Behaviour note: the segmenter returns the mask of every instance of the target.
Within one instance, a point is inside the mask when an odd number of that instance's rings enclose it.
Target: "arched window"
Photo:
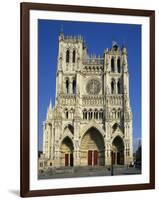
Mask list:
[[[99,112],[99,119],[103,119],[103,111],[102,108]]]
[[[98,113],[97,109],[95,109],[94,114],[94,119],[98,119]]]
[[[98,118],[98,111],[96,111],[95,116],[97,120]]]
[[[74,49],[73,52],[72,62],[75,63],[76,57],[76,51]]]
[[[83,119],[87,119],[87,110],[85,108],[83,111]]]
[[[93,119],[92,118],[92,114],[93,115],[91,108],[89,111],[89,120]]]
[[[101,115],[102,120],[104,117],[104,112],[102,110]]]
[[[70,62],[69,61],[69,55],[70,57],[69,53],[70,55],[69,50],[67,50],[66,53],[66,63]]]
[[[112,79],[111,86],[111,94],[114,94],[115,92],[115,84],[113,80]]]
[[[66,92],[68,95],[69,91],[69,80],[67,78],[66,83]]]
[[[116,122],[112,127],[114,133],[116,130],[119,126]]]
[[[122,93],[121,92],[120,80],[119,82],[118,80],[117,86],[118,94]]]
[[[73,112],[74,112],[72,107],[70,110],[70,118],[73,119]]]
[[[112,118],[115,119],[116,117],[116,110],[114,108],[112,111]]]
[[[95,120],[96,115],[95,117],[95,110],[93,113],[93,117]]]
[[[117,63],[117,68],[119,74],[121,71],[120,62],[120,58],[118,58]]]
[[[114,58],[112,58],[111,61],[111,72],[115,72],[115,71]]]
[[[91,112],[89,110],[88,115],[89,121],[91,118]]]
[[[85,119],[87,119],[87,111],[85,111]]]
[[[68,110],[66,108],[65,112],[65,116],[67,120],[68,118]]]
[[[85,119],[85,111],[83,111],[83,119]]]
[[[73,94],[76,94],[76,80],[73,80],[72,86]]]
[[[85,115],[86,111],[84,109],[83,111],[83,119],[85,119]]]
[[[91,110],[90,114],[91,120],[92,118],[93,112]]]
[[[121,115],[121,111],[119,109],[118,111],[118,119],[120,119]]]

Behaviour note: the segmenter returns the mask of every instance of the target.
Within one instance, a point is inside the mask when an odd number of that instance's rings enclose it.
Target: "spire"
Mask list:
[[[118,44],[117,43],[116,41],[112,41],[112,47]]]
[[[125,38],[123,38],[122,43],[122,48],[126,47]]]
[[[61,24],[60,34],[61,32],[63,35],[63,24]]]
[[[53,112],[52,106],[52,102],[50,97],[50,101],[49,106],[47,112],[46,119],[51,119],[52,117],[52,110]]]
[[[117,42],[113,41],[112,42],[112,48],[115,52],[118,48],[118,46]]]
[[[122,52],[123,54],[127,54],[127,49],[126,44],[124,39],[123,41],[122,48]]]
[[[52,102],[50,97],[49,109],[49,110],[52,109]]]
[[[59,40],[64,40],[64,34],[63,29],[63,25],[61,23],[61,26],[59,36]]]

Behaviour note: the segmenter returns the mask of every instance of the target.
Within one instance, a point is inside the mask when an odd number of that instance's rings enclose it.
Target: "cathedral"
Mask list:
[[[65,36],[63,32],[61,32],[58,37],[59,42],[57,64],[55,105],[49,104],[46,116],[46,120],[43,123],[43,151],[39,158],[39,169],[45,169],[57,167],[72,166],[108,166],[112,164],[117,165],[129,165],[133,160],[133,139],[132,114],[129,95],[129,78],[127,54],[127,50],[125,46],[119,47],[116,42],[112,42],[112,47],[104,49],[103,56],[89,55],[87,49],[86,44],[82,36]]]

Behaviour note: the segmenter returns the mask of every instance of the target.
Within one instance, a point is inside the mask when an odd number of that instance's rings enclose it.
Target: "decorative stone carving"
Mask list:
[[[99,80],[95,79],[90,79],[92,80],[89,80],[86,86],[86,90],[88,94],[94,95],[99,94],[99,93],[101,89],[101,82]]]
[[[53,124],[51,130],[43,130],[53,134],[47,134],[43,141],[43,158],[46,162],[52,159],[55,167],[64,166],[65,164],[64,160],[65,154],[73,154],[73,165],[88,165],[87,159],[88,155],[88,147],[92,145],[95,150],[102,152],[102,157],[98,160],[102,160],[102,164],[109,165],[111,161],[112,144],[115,137],[119,136],[125,146],[125,141],[123,136],[126,129],[126,135],[127,143],[129,143],[129,147],[126,147],[127,155],[124,159],[124,164],[128,164],[133,158],[132,154],[133,150],[132,143],[133,145],[132,134],[132,116],[129,95],[129,86],[127,64],[127,54],[118,48],[114,51],[113,47],[111,50],[107,49],[103,57],[87,54],[87,49],[81,36],[73,37],[67,37],[63,36],[63,39],[59,41],[62,48],[59,48],[59,57],[57,67],[58,65],[57,73],[60,73],[60,79],[57,75],[57,92],[56,97],[55,108],[53,111],[52,106],[48,109],[46,122]],[[121,66],[122,69],[120,73],[117,72],[117,63],[116,61],[118,57],[122,60],[124,60],[124,70],[122,63]],[[68,132],[64,129],[69,123],[72,126],[74,131],[72,132]],[[116,62],[114,64],[115,72],[111,72],[111,60],[112,56]],[[66,63],[66,52],[67,48],[70,52],[69,59],[69,63]],[[73,56],[73,49],[76,49],[76,62],[72,62]],[[72,82],[76,78],[76,91],[74,94]],[[115,123],[120,124],[120,129],[119,127],[113,132],[112,128]],[[121,88],[121,93],[118,95],[118,80],[120,80]],[[112,95],[111,81],[114,80],[114,92]],[[55,159],[51,158],[49,152],[52,148],[52,155],[55,155]],[[68,80],[68,91],[66,91],[66,80]],[[61,148],[61,143],[64,143],[63,148]],[[126,128],[125,129],[125,125],[130,128]],[[118,114],[120,109],[121,113]]]

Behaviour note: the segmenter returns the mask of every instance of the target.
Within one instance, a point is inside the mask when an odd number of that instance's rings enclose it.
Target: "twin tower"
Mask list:
[[[60,32],[59,37],[58,56],[56,82],[56,95],[55,106],[52,106],[51,101],[47,111],[46,119],[43,123],[43,152],[39,160],[39,169],[45,169],[64,166],[103,166],[112,164],[125,165],[130,164],[133,160],[133,153],[132,114],[129,95],[129,77],[128,68],[127,51],[125,47],[120,48],[114,41],[111,48],[111,49],[106,48],[102,57],[94,55],[88,55],[87,48],[84,39],[80,36],[66,36]]]

